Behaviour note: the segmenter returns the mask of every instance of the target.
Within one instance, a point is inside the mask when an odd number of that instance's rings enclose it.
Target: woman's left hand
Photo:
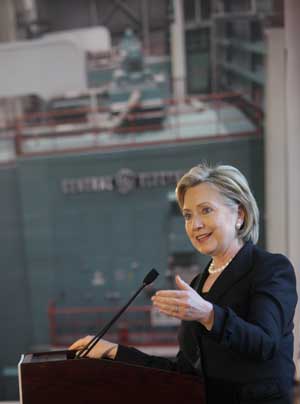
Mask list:
[[[116,353],[117,355],[118,346],[117,344],[109,342],[109,341],[102,339],[100,339],[90,352],[89,352],[87,356],[91,358],[95,358],[97,359],[104,358],[115,359]],[[91,341],[94,337],[92,336],[87,336],[85,337],[80,339],[74,342],[68,349],[70,350],[74,350],[79,351],[86,347]]]
[[[159,311],[169,316],[188,321],[198,321],[204,325],[209,331],[212,327],[213,323],[213,305],[209,302],[201,297],[198,293],[177,275],[175,279],[179,290],[163,290],[159,291],[151,298],[154,305]]]

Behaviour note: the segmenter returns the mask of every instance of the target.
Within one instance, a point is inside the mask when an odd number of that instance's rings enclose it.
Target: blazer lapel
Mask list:
[[[231,262],[228,266],[223,272],[217,279],[208,292],[209,298],[212,302],[217,302],[221,298],[223,294],[227,293],[234,285],[237,282],[251,270],[253,262],[253,244],[250,242],[246,242],[245,244]],[[197,286],[197,290],[201,293],[202,288],[204,283],[208,276],[208,265],[205,269],[202,277],[201,277]]]

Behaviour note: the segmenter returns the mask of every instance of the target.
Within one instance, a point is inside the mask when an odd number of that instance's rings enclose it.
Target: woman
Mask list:
[[[258,238],[258,207],[244,176],[234,167],[222,165],[211,167],[201,164],[192,169],[181,178],[176,189],[177,200],[184,217],[187,235],[196,250],[212,258],[202,275],[198,275],[189,286],[179,276],[175,277],[178,290],[158,291],[152,298],[154,306],[164,313],[182,320],[179,335],[180,350],[175,361],[147,355],[135,349],[114,344],[102,339],[88,355],[95,358],[104,357],[141,365],[174,370],[185,373],[201,374],[205,379],[207,404],[228,403],[289,403],[294,374],[293,353],[293,318],[297,299],[295,274],[290,262],[283,255],[266,252],[255,245]],[[90,341],[91,337],[86,337],[74,343],[70,349],[80,349]]]

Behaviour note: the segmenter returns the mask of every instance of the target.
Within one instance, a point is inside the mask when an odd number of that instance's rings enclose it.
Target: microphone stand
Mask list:
[[[128,302],[112,319],[109,323],[100,330],[86,346],[76,353],[76,358],[85,358],[87,355],[93,348],[104,335],[113,324],[121,315],[127,308],[136,297],[144,288],[148,284],[144,282],[141,286]]]

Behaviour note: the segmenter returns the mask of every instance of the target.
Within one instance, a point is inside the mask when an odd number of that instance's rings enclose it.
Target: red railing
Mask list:
[[[177,333],[179,322],[168,319],[153,311],[152,306],[133,306],[128,309],[104,337],[115,342],[138,347],[177,347]],[[50,342],[52,346],[68,346],[77,339],[87,335],[93,335],[101,330],[117,312],[119,308],[111,307],[59,307],[52,301],[48,307],[49,330],[50,334]]]
[[[131,110],[126,113],[126,119],[120,123],[107,107],[70,108],[44,113],[35,113],[24,115],[16,119],[0,131],[0,140],[11,139],[14,143],[16,155],[47,154],[78,150],[107,149],[124,147],[128,148],[132,147],[166,143],[194,141],[196,138],[205,140],[236,136],[260,135],[262,126],[263,116],[259,108],[252,105],[247,107],[253,108],[251,120],[242,114],[227,113],[232,106],[239,110],[245,110],[245,102],[241,95],[236,93],[223,93],[189,97],[179,100],[170,99],[164,100],[161,110],[154,110],[138,112]],[[205,110],[211,112],[205,114]],[[102,118],[106,113],[106,119]],[[136,123],[142,120],[142,124]]]

